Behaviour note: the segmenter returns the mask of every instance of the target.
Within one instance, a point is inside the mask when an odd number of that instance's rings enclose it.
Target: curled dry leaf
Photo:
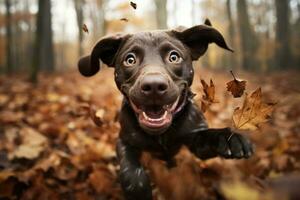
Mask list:
[[[82,29],[84,32],[89,33],[89,31],[86,24],[83,24]]]
[[[234,126],[238,129],[253,130],[257,129],[258,125],[267,121],[269,118],[274,108],[275,103],[266,103],[262,102],[262,93],[261,88],[259,88],[253,92],[250,96],[246,95],[242,108],[238,107],[234,110],[233,117],[233,122]]]
[[[133,9],[137,9],[137,4],[131,1],[130,4]]]
[[[235,99],[236,98],[241,97],[243,94],[246,87],[246,81],[241,81],[237,80],[232,71],[230,71],[234,79],[234,80],[231,81],[227,83],[227,91],[231,92]]]
[[[219,102],[215,97],[215,86],[211,78],[210,81],[210,85],[209,85],[204,81],[206,80],[201,79],[201,83],[203,87],[203,89],[204,95],[202,96],[201,107],[202,111],[205,112],[209,106],[213,103],[217,103]]]

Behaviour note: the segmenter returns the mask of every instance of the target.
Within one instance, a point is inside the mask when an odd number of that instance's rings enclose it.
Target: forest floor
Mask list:
[[[102,72],[91,78],[83,78],[76,72],[72,72],[53,75],[40,75],[38,85],[34,86],[23,77],[0,77],[0,199],[52,199],[78,199],[82,200],[97,199],[123,199],[117,176],[118,172],[118,166],[115,150],[115,143],[118,136],[119,126],[117,118],[122,98],[113,81],[113,70],[105,68]],[[270,120],[266,123],[261,125],[256,131],[244,132],[253,142],[256,147],[255,154],[248,160],[227,160],[220,158],[216,158],[204,161],[197,158],[183,148],[176,157],[177,167],[169,169],[165,167],[164,162],[151,158],[147,155],[143,156],[143,161],[149,170],[153,184],[153,192],[156,199],[178,200],[193,199],[252,199],[256,200],[267,199],[284,199],[293,195],[299,198],[300,168],[300,79],[299,72],[290,72],[255,74],[240,72],[234,73],[240,78],[247,81],[247,92],[250,93],[258,87],[262,87],[263,97],[266,102],[277,102],[275,109]],[[242,105],[243,97],[235,100],[226,90],[226,83],[232,79],[230,72],[202,69],[196,72],[193,89],[196,94],[194,101],[199,104],[202,96],[202,87],[200,81],[200,77],[208,82],[211,77],[216,87],[216,96],[220,102],[212,105],[205,114],[210,127],[232,127],[232,115],[234,108]]]

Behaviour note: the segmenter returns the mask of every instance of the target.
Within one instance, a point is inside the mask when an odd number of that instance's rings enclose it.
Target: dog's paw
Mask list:
[[[230,129],[226,129],[229,131],[223,134],[218,134],[218,143],[217,152],[221,157],[228,158],[238,158],[236,159],[244,158],[248,158],[252,155],[254,151],[252,143],[245,137],[240,134],[232,132]]]
[[[152,192],[151,183],[148,176],[145,171],[142,167],[133,168],[126,166],[128,167],[123,167],[120,172],[120,182],[121,184],[126,197],[126,199],[140,199],[151,200],[152,198]]]

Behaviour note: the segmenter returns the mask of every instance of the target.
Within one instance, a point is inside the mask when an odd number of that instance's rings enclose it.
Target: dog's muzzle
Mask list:
[[[152,134],[160,134],[163,132],[171,125],[174,115],[179,112],[184,105],[186,101],[187,97],[187,90],[185,86],[180,89],[170,78],[162,73],[150,73],[144,75],[137,80],[137,82],[132,89],[131,93],[129,92],[128,98],[132,108],[135,112],[140,125],[147,133]]]

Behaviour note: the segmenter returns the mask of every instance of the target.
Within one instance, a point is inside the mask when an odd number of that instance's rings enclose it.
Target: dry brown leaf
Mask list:
[[[266,122],[269,118],[274,108],[275,103],[263,103],[262,100],[262,95],[261,88],[259,88],[253,92],[250,96],[246,95],[242,108],[238,107],[234,110],[233,117],[233,123],[235,127],[235,128],[240,129],[249,130],[253,130],[257,129],[259,124]]]
[[[83,24],[82,29],[84,32],[89,33],[89,31],[86,24]]]
[[[0,183],[8,179],[9,177],[14,176],[15,176],[15,174],[12,170],[8,169],[10,170],[1,170],[0,173]]]
[[[203,87],[203,89],[204,95],[202,96],[201,105],[201,109],[203,113],[206,112],[206,111],[212,103],[219,103],[219,102],[215,97],[215,86],[211,78],[210,81],[210,85],[209,85],[202,79],[201,78],[201,83]]]
[[[93,106],[91,106],[90,109],[90,115],[95,124],[100,127],[101,126],[102,126],[104,122],[103,122],[105,111],[104,109],[97,109]]]
[[[130,4],[133,9],[137,9],[137,4],[131,1]]]
[[[0,106],[4,106],[9,100],[9,96],[4,94],[0,94]]]
[[[220,101],[216,100],[215,95],[215,86],[211,78],[210,81],[210,85],[209,85],[202,79],[201,78],[201,83],[203,87],[203,90],[204,94],[202,98],[204,98],[202,99],[211,103],[217,103]]]
[[[10,152],[8,156],[10,160],[14,159],[15,158],[19,158],[34,159],[38,157],[42,151],[44,151],[46,147],[47,143],[47,138],[38,132],[31,128],[28,128],[28,127],[21,130],[20,134],[22,138],[22,143],[12,152]]]
[[[230,71],[234,79],[234,80],[231,81],[227,83],[227,91],[231,92],[235,99],[236,98],[241,97],[243,94],[246,87],[246,81],[241,81],[237,80],[232,71]]]
[[[126,18],[122,18],[119,20],[126,22],[130,21]]]
[[[88,181],[97,193],[108,193],[111,189],[113,186],[113,178],[109,172],[106,168],[102,167],[95,170],[89,175]]]

